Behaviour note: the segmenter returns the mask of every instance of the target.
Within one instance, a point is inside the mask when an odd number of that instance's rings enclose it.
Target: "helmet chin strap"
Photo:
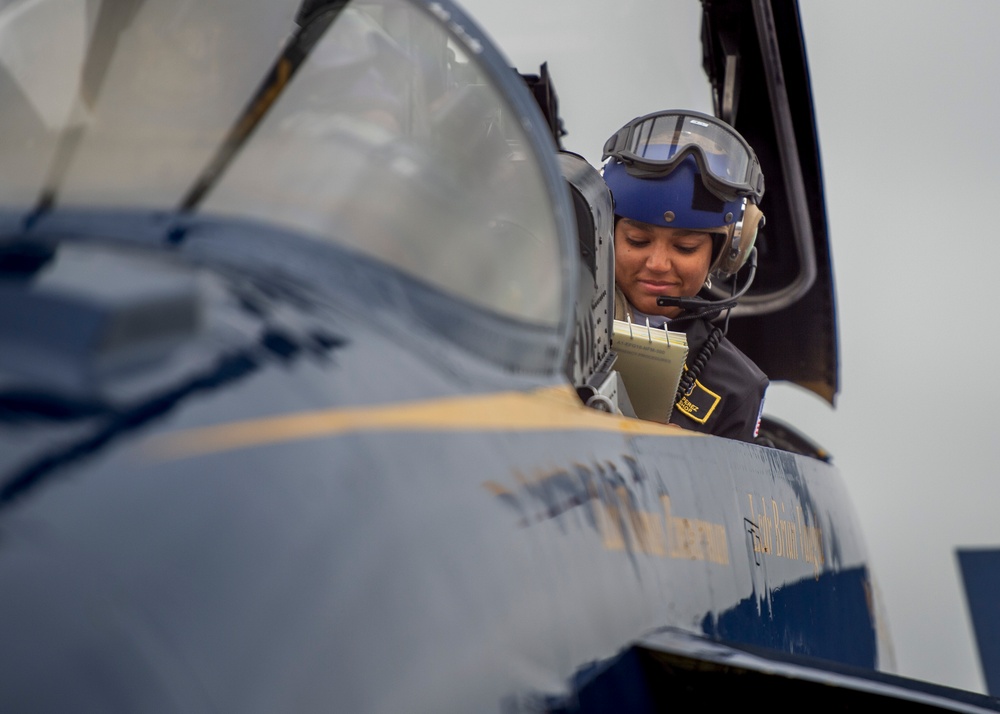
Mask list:
[[[736,306],[739,300],[749,289],[755,277],[757,266],[757,249],[753,246],[748,257],[749,273],[744,286],[730,297],[720,300],[708,300],[698,297],[686,297],[658,296],[656,302],[659,307],[681,307],[685,313],[671,320],[680,320],[701,317],[731,309]]]

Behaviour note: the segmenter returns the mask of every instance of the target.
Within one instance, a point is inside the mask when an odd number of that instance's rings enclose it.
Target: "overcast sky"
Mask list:
[[[1000,4],[972,0],[800,0],[818,120],[837,293],[841,354],[841,390],[835,410],[804,390],[780,385],[769,391],[767,412],[796,424],[833,454],[859,512],[895,643],[899,674],[984,692],[955,554],[956,547],[1000,546],[999,488],[995,458],[1000,431],[995,405],[1000,397],[1000,353],[992,333],[1000,248],[996,217],[1000,210],[1000,92],[995,79],[1000,66]],[[711,111],[710,94],[698,64],[699,2],[649,0],[458,0],[496,41],[513,64],[526,73],[548,60],[569,134],[564,143],[596,164],[605,138],[630,118],[658,109],[684,107]]]
[[[998,341],[992,337],[1000,240],[990,224],[1000,197],[998,117],[1000,94],[995,78],[1000,65],[1000,4],[969,1],[898,0],[877,2],[804,0],[800,5],[811,68],[824,167],[838,297],[843,389],[834,414],[816,414],[816,438],[828,439],[860,513],[889,613],[900,666],[905,674],[982,692],[983,683],[972,640],[955,548],[1000,545],[999,486],[995,453],[1000,442]],[[774,408],[792,408],[795,399],[782,399]]]

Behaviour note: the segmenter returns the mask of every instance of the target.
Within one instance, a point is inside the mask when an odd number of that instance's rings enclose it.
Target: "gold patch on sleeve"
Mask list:
[[[689,394],[677,402],[676,406],[679,411],[700,424],[705,424],[721,400],[721,396],[708,389],[696,379],[695,383]]]

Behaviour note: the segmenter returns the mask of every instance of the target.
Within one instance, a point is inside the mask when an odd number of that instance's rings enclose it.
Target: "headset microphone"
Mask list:
[[[749,289],[755,277],[757,266],[757,248],[752,247],[748,256],[749,272],[746,282],[740,290],[727,299],[716,301],[710,301],[697,297],[681,298],[683,297],[661,296],[657,297],[656,302],[659,307],[679,307],[685,310],[684,314],[672,319],[677,320],[704,316],[710,313],[716,313],[731,309],[736,306],[739,300]]]

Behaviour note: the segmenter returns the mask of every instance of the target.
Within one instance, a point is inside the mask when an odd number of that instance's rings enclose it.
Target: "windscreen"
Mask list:
[[[480,46],[431,8],[396,0],[342,2],[261,0],[0,0],[0,208],[18,211],[73,209],[173,211],[257,221],[339,244],[388,263],[447,292],[498,313],[537,324],[557,325],[564,288],[558,228],[542,169],[503,93],[479,61]]]

